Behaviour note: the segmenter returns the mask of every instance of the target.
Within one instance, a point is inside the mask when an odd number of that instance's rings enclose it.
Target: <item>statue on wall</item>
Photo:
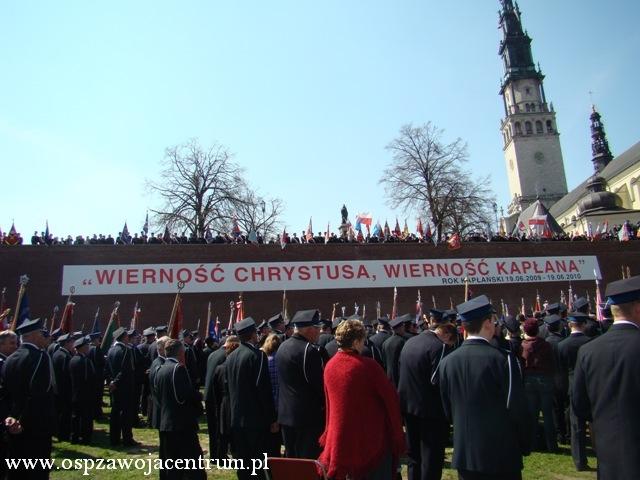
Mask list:
[[[341,223],[343,224],[347,224],[348,222],[348,209],[347,211],[346,205],[343,204],[343,206],[341,210],[342,219]]]

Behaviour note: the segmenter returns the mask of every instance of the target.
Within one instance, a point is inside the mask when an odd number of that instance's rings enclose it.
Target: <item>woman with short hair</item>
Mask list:
[[[324,369],[324,383],[326,398],[326,428],[320,439],[322,450],[319,460],[326,468],[328,477],[337,480],[348,478],[355,480],[387,480],[393,477],[401,455],[406,451],[398,395],[382,368],[375,360],[360,355],[365,344],[366,329],[360,320],[346,320],[338,328],[335,335],[339,350]]]

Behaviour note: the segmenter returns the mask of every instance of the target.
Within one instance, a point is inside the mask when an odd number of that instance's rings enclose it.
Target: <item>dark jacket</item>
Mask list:
[[[9,415],[20,420],[24,429],[32,434],[47,436],[51,435],[55,421],[55,412],[53,399],[52,368],[50,358],[46,352],[30,344],[23,344],[11,355],[6,360],[3,369],[3,384],[9,396],[10,402]]]
[[[207,360],[207,364],[205,380],[204,397],[205,402],[216,402],[216,399],[214,391],[214,383],[213,378],[217,367],[226,361],[226,352],[224,348],[220,346],[217,350],[210,354]]]
[[[86,355],[78,354],[71,358],[69,365],[72,395],[72,403],[86,406],[90,410],[94,408],[95,394],[95,386],[93,382],[95,375],[95,370],[93,364]]]
[[[71,376],[69,368],[69,365],[72,358],[72,354],[64,348],[59,348],[53,355],[52,360],[55,377],[55,393],[58,398],[65,401],[71,402],[72,393],[71,380]]]
[[[198,417],[201,413],[201,406],[199,397],[191,382],[186,368],[178,363],[176,359],[168,358],[156,373],[155,382],[155,387],[160,406],[160,432],[194,432],[198,430]]]
[[[525,377],[528,375],[543,375],[551,377],[554,373],[555,369],[555,362],[551,345],[543,339],[539,337],[525,338],[522,343],[522,369]]]
[[[579,349],[591,340],[591,338],[582,333],[573,333],[558,344],[558,357],[561,368],[567,373],[569,393],[570,394],[573,383],[574,375],[574,371],[577,359]]]
[[[132,351],[128,346],[120,342],[116,342],[108,351],[107,360],[107,368],[112,382],[116,387],[115,393],[125,395],[133,395],[134,385],[134,361]]]
[[[273,399],[266,354],[249,343],[242,342],[227,358],[225,362],[226,378],[228,383],[231,415],[231,428],[251,428],[256,429],[267,428],[276,421],[276,412]]]
[[[381,352],[382,350],[382,346],[386,340],[388,340],[391,336],[391,332],[386,330],[383,330],[378,332],[370,337],[369,339]]]
[[[324,421],[325,417],[324,413],[325,403],[323,376],[323,363],[319,351],[300,334],[296,333],[280,346],[276,354],[275,359],[278,375],[279,390],[278,415],[278,422],[282,425],[294,427],[321,425]],[[313,416],[308,414],[314,412]]]
[[[445,414],[453,421],[454,441],[452,468],[491,474],[503,474],[520,472],[523,467],[522,456],[530,451],[530,423],[522,379],[515,356],[493,346],[483,339],[469,339],[444,358],[440,365],[440,390]],[[500,446],[500,455],[495,454],[496,445]]]
[[[153,361],[149,368],[149,378],[150,396],[151,402],[149,416],[149,423],[152,428],[159,429],[160,427],[160,420],[161,412],[158,394],[156,384],[157,373],[165,362],[165,357],[158,355]]]
[[[421,418],[446,419],[442,405],[439,384],[439,369],[440,363],[453,349],[441,341],[433,331],[425,331],[406,342],[400,356],[400,374],[398,388],[402,413],[416,416]]]
[[[402,349],[406,341],[404,337],[396,334],[395,334],[383,343],[382,352],[387,375],[397,389],[399,378],[399,360]]]

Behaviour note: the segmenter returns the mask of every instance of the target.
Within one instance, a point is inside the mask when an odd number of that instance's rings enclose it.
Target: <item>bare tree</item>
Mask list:
[[[441,139],[443,132],[430,122],[424,125],[416,127],[410,124],[403,126],[398,137],[386,147],[392,154],[392,161],[386,169],[379,183],[384,185],[388,204],[393,208],[401,208],[405,211],[427,212],[436,230],[435,234],[438,241],[442,240],[443,232],[446,228],[460,229],[463,225],[462,217],[468,214],[470,208],[475,208],[491,200],[483,198],[487,190],[477,188],[482,184],[472,181],[469,174],[462,167],[468,158],[467,144],[459,137],[446,145]]]
[[[489,186],[489,177],[485,177],[477,180],[472,179],[469,175],[465,175],[459,180],[459,185],[456,189],[458,196],[449,203],[448,213],[445,223],[445,228],[450,231],[457,232],[462,236],[474,233],[490,233],[489,231],[493,222],[492,218],[493,216],[492,205],[495,198],[492,191]]]
[[[160,178],[157,182],[147,181],[148,191],[159,195],[163,203],[159,209],[150,209],[155,215],[155,223],[172,229],[185,229],[194,235],[203,236],[208,228],[239,206],[244,205],[243,193],[249,190],[242,176],[243,170],[231,160],[231,156],[224,146],[216,144],[207,149],[203,148],[195,138],[186,143],[167,148],[165,152],[164,167],[160,173]]]

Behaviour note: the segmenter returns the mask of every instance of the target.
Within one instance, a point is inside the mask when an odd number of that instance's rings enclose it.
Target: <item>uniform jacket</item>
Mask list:
[[[369,339],[381,352],[383,343],[391,337],[391,333],[388,331],[384,330],[378,332],[370,337]]]
[[[107,365],[110,375],[111,380],[116,386],[116,392],[125,395],[132,395],[134,386],[134,362],[132,350],[124,344],[120,342],[116,342],[109,350],[107,357]]]
[[[207,360],[207,366],[205,379],[204,398],[205,402],[216,402],[213,379],[217,367],[226,361],[226,352],[224,348],[220,346],[217,350],[210,354]]]
[[[399,360],[402,349],[406,341],[404,337],[396,334],[395,334],[383,343],[382,350],[383,357],[386,368],[386,372],[388,377],[396,387],[398,386],[399,376]]]
[[[273,400],[268,368],[268,361],[265,353],[248,343],[242,342],[227,358],[225,362],[226,377],[228,385],[231,415],[231,428],[251,428],[256,429],[267,428],[276,421],[276,413]]]
[[[441,362],[453,349],[440,340],[434,332],[427,330],[406,342],[400,356],[400,374],[398,388],[402,412],[422,418],[441,419],[446,419],[442,405],[439,384],[439,371]]]
[[[591,338],[582,333],[573,333],[558,344],[558,358],[561,368],[567,373],[568,379],[568,393],[570,394],[573,383],[575,366],[579,349],[591,340]]]
[[[10,406],[9,415],[19,420],[26,432],[30,430],[32,434],[39,433],[45,436],[51,435],[55,421],[55,412],[53,398],[53,368],[48,354],[34,345],[26,343],[20,346],[5,362],[3,370],[3,384],[7,391],[10,399]]]
[[[638,366],[638,352],[640,352],[640,331],[635,325],[614,323],[605,333],[586,344],[579,349],[575,368],[572,395],[572,404],[575,414],[582,419],[590,421],[597,441],[598,479],[633,479],[640,478],[640,456],[637,449],[640,444],[640,411],[637,406],[640,395],[640,370]]]
[[[86,405],[91,410],[95,401],[95,390],[93,381],[95,376],[95,370],[93,364],[87,356],[79,354],[71,358],[69,365],[69,369],[71,382],[72,402]]]
[[[153,361],[149,369],[149,381],[151,404],[151,411],[149,415],[150,426],[153,428],[160,429],[160,417],[161,413],[159,400],[156,387],[156,381],[157,373],[165,362],[165,357],[160,356],[158,355]]]
[[[467,339],[461,346],[445,357],[440,365],[440,385],[442,401],[445,413],[453,422],[454,440],[453,468],[489,474],[504,474],[520,472],[523,467],[522,456],[530,451],[529,418],[522,379],[515,356],[492,346],[483,339]]]
[[[69,364],[72,358],[72,354],[61,346],[53,355],[52,360],[55,377],[55,393],[57,397],[66,401],[71,401],[72,394],[71,379]]]
[[[186,367],[178,363],[176,359],[168,358],[156,373],[155,382],[155,387],[160,406],[160,417],[159,428],[160,432],[175,432],[180,431],[193,432],[198,430],[198,417],[200,413],[200,399],[190,380]]]
[[[294,427],[301,427],[322,424],[324,417],[325,400],[323,378],[323,363],[318,349],[302,336],[296,333],[282,344],[277,351],[275,359],[278,375],[279,393],[278,410],[278,422],[282,425]],[[311,416],[309,412],[315,412]]]

